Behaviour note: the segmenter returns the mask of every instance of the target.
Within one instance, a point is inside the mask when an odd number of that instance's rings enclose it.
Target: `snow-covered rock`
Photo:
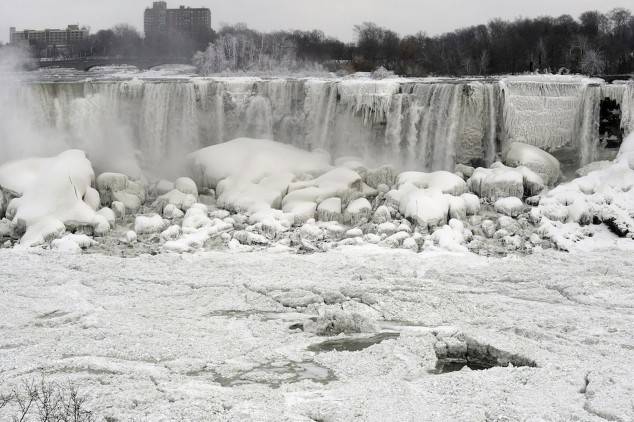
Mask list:
[[[342,203],[340,198],[336,198],[327,199],[320,203],[317,209],[317,217],[319,221],[332,221],[343,222]]]
[[[194,204],[189,208],[185,214],[182,225],[183,230],[197,230],[203,227],[208,227],[214,224],[208,216],[207,209],[203,204]]]
[[[418,225],[428,229],[444,225],[448,220],[450,203],[448,197],[439,190],[435,189],[418,189],[410,185],[403,188],[399,192],[399,210],[404,216],[413,220]]]
[[[84,202],[85,202],[95,211],[99,209],[101,203],[100,198],[99,192],[90,186],[89,189],[88,187],[84,196]]]
[[[520,215],[523,211],[524,207],[522,200],[516,197],[509,197],[503,198],[497,200],[494,205],[496,212],[512,217],[516,217]]]
[[[371,169],[367,170],[364,178],[364,182],[371,187],[377,189],[382,185],[387,186],[389,190],[389,188],[395,185],[397,176],[396,172],[392,166],[387,165],[375,169]]]
[[[398,186],[401,187],[404,185],[410,184],[415,186],[420,189],[433,189],[441,191],[443,193],[457,196],[467,192],[467,183],[461,178],[452,173],[444,171],[438,171],[433,173],[413,172],[407,172],[401,173],[398,177]]]
[[[467,215],[470,216],[478,214],[481,206],[479,197],[473,194],[469,193],[464,193],[460,197],[464,202]]]
[[[133,243],[137,241],[137,233],[133,231],[127,231],[121,240],[125,243],[129,244]]]
[[[126,208],[124,204],[118,201],[113,201],[110,208],[114,211],[116,218],[121,219],[125,218],[126,212]]]
[[[535,146],[518,142],[511,142],[504,153],[503,160],[504,164],[510,167],[526,167],[530,169],[535,173],[540,176],[544,183],[549,186],[553,185],[558,181],[561,172],[559,161],[552,155]]]
[[[161,232],[169,223],[161,217],[161,216],[157,214],[153,214],[148,216],[140,215],[135,218],[135,232],[140,235],[147,234],[152,234]]]
[[[59,239],[54,239],[51,243],[51,247],[55,250],[66,253],[74,254],[81,253],[83,249],[88,248],[97,244],[94,240],[87,236],[83,235],[69,234]]]
[[[375,211],[372,218],[372,222],[376,224],[379,224],[391,221],[392,220],[390,207],[389,209],[386,205],[380,205]]]
[[[434,246],[446,250],[454,252],[467,252],[467,248],[464,245],[465,241],[464,234],[464,227],[463,223],[455,219],[451,219],[448,224],[442,227],[433,232],[431,236],[431,240]]]
[[[164,212],[165,207],[170,204],[183,211],[187,211],[192,205],[196,203],[196,199],[193,195],[184,193],[174,188],[173,190],[165,194],[158,197],[155,201],[152,206],[154,208],[160,212]]]
[[[96,180],[97,189],[100,195],[102,205],[107,206],[111,206],[112,202],[117,201],[123,203],[127,211],[133,213],[137,212],[145,201],[146,197],[145,187],[142,182],[130,180],[126,175],[118,173],[101,173]]]
[[[369,201],[365,198],[360,198],[350,202],[344,213],[344,221],[348,224],[353,225],[357,225],[369,221],[372,214],[372,206]]]
[[[94,209],[84,200],[94,178],[92,167],[84,152],[77,150],[69,150],[54,157],[41,159],[30,159],[12,162],[0,166],[0,186],[22,196],[12,200],[8,207],[7,212],[24,234],[20,243],[24,246],[31,246],[44,243],[60,235],[65,231],[65,224],[95,227],[101,223]]]
[[[544,187],[544,183],[540,176],[535,173],[531,170],[525,167],[511,168],[496,162],[491,168],[479,168],[475,170],[473,175],[467,182],[470,191],[481,197],[491,201],[495,201],[500,198],[511,197],[524,198],[522,197],[536,195],[543,191]]]
[[[195,182],[191,178],[185,177],[181,177],[176,180],[174,184],[174,188],[182,193],[191,195],[197,198],[198,196],[198,190]]]
[[[202,149],[189,155],[190,165],[196,182],[199,187],[214,188],[222,180],[230,176],[234,176],[247,181],[256,182],[267,176],[280,173],[303,174],[322,174],[330,169],[330,157],[325,152],[308,152],[289,145],[268,140],[244,138],[234,140]]]
[[[177,225],[172,225],[163,231],[160,235],[161,239],[165,241],[175,240],[179,238],[181,236],[182,232],[181,228]]]
[[[114,211],[110,208],[109,207],[105,207],[100,209],[97,213],[106,219],[111,228],[114,228],[116,220],[116,216]]]
[[[183,218],[185,214],[176,205],[172,204],[167,204],[163,209],[163,217],[167,219],[172,219]]]
[[[163,195],[175,189],[175,186],[173,182],[166,180],[161,180],[155,184],[154,190],[156,195],[159,196]]]

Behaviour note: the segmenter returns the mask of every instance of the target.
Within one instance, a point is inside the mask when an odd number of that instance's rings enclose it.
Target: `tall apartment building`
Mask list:
[[[193,8],[182,6],[176,9],[168,9],[166,1],[155,1],[152,8],[146,8],[144,16],[144,27],[146,39],[159,39],[163,38],[168,39],[177,34],[186,35],[195,40],[198,36],[208,34],[211,29],[211,13],[209,8]]]

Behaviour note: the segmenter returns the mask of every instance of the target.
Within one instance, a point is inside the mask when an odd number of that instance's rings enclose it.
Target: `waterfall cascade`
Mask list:
[[[307,79],[199,78],[168,80],[91,80],[59,83],[39,82],[19,85],[15,94],[16,108],[24,111],[31,125],[62,135],[67,145],[85,149],[93,156],[116,156],[120,159],[138,160],[143,167],[155,168],[178,162],[187,152],[242,136],[273,139],[311,150],[324,148],[334,156],[359,155],[370,164],[391,163],[401,168],[429,170],[452,169],[455,163],[490,164],[506,142],[521,141],[552,151],[565,149],[574,151],[582,164],[594,161],[597,152],[600,101],[605,97],[614,99],[622,109],[622,127],[626,135],[634,130],[634,84],[606,84],[602,81],[576,77],[547,77],[527,76],[496,80],[360,79]]]

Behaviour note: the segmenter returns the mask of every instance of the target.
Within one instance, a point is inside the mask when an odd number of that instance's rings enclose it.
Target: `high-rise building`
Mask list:
[[[152,8],[146,8],[144,16],[144,28],[146,38],[153,39],[170,38],[177,34],[186,35],[193,39],[197,39],[198,37],[209,33],[211,29],[211,13],[209,8],[193,8],[182,6],[176,9],[168,9],[166,1],[155,1]]]

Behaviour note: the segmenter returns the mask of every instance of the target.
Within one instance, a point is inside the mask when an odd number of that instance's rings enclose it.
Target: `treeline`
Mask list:
[[[557,17],[522,18],[512,21],[494,20],[485,25],[472,26],[437,36],[429,36],[422,32],[402,37],[392,30],[370,23],[355,26],[356,44],[345,44],[318,31],[306,32],[302,31],[263,33],[252,30],[243,25],[229,26],[220,30],[217,38],[206,51],[197,54],[195,62],[204,73],[215,73],[227,70],[270,70],[277,65],[283,69],[297,68],[311,63],[326,64],[328,68],[338,67],[350,71],[370,71],[382,67],[401,75],[416,76],[439,75],[481,75],[529,72],[570,72],[596,75],[634,72],[634,18],[629,10],[618,8],[604,14],[597,11],[584,12],[577,20],[568,15]]]
[[[604,14],[597,11],[584,12],[577,20],[570,16],[525,18],[508,21],[497,19],[485,25],[472,26],[437,36],[428,36],[423,32],[413,35],[402,36],[391,30],[369,22],[355,26],[356,43],[347,44],[326,35],[321,31],[280,31],[265,33],[253,30],[242,24],[222,27],[217,33],[212,30],[191,36],[183,34],[172,34],[164,39],[146,40],[134,27],[124,24],[92,34],[63,53],[73,56],[144,57],[194,58],[195,64],[205,73],[217,73],[227,71],[273,71],[280,68],[290,70],[318,66],[328,70],[369,71],[382,67],[401,75],[414,76],[441,75],[483,75],[542,71],[547,72],[570,72],[596,75],[634,72],[634,18],[628,9],[618,8]]]
[[[634,19],[629,9],[617,8],[606,14],[596,11],[585,12],[577,20],[568,15],[530,19],[523,18],[510,22],[498,19],[492,21],[487,25],[472,26],[434,37],[421,33],[400,38],[394,31],[369,23],[355,27],[357,43],[353,59],[354,70],[371,70],[379,66],[383,66],[400,74],[415,76],[430,75],[480,75],[510,73],[530,71],[558,72],[578,72],[588,74],[616,74],[632,72],[634,68]]]
[[[221,73],[227,71],[282,72],[303,70],[318,67],[329,67],[329,62],[333,62],[330,67],[337,67],[335,61],[339,58],[352,57],[353,46],[347,45],[336,39],[328,37],[321,31],[279,31],[268,33],[264,33],[250,29],[243,23],[231,26],[225,26],[219,31],[216,39],[208,47],[205,51],[197,53],[192,60],[202,74]]]

